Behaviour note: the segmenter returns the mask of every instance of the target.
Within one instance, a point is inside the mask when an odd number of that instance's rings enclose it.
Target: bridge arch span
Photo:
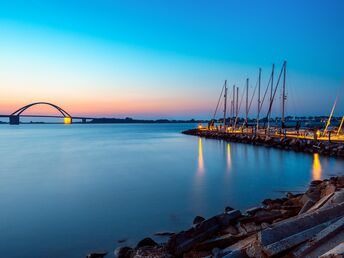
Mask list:
[[[22,113],[29,108],[35,105],[48,105],[53,107],[59,111],[65,119],[66,118],[71,118],[71,116],[68,112],[64,110],[60,107],[54,104],[47,102],[36,102],[32,103],[22,107],[11,114],[10,116],[20,116],[21,112]]]

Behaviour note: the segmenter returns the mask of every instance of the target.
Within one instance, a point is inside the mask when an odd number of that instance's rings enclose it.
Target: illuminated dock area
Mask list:
[[[221,129],[216,129],[214,128],[210,129],[199,125],[197,129],[198,131],[212,133],[218,133],[238,136],[239,135],[249,136],[253,136],[265,139],[273,138],[280,139],[286,138],[293,139],[315,140],[316,141],[339,142],[344,143],[344,132],[339,133],[335,132],[326,132],[326,134],[319,130],[315,131],[307,130],[301,130],[297,131],[293,130],[282,133],[279,128],[275,128],[267,130],[268,129],[262,129],[256,130],[251,128],[243,129],[237,129],[235,130],[231,128],[227,128],[225,131]]]
[[[260,146],[269,147],[313,154],[318,153],[322,155],[344,158],[344,134],[334,135],[329,134],[325,136],[320,134],[319,131],[314,133],[310,132],[299,132],[299,134],[291,131],[283,133],[279,132],[278,129],[267,132],[268,131],[262,129],[255,131],[251,129],[247,130],[235,130],[231,131],[229,130],[225,131],[210,129],[199,127],[200,128],[191,129],[183,132],[183,134],[190,135],[212,139],[222,140],[230,142],[234,142],[250,144]]]

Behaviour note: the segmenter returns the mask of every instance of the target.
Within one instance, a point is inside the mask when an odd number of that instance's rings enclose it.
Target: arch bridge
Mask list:
[[[76,119],[80,119],[85,124],[87,119],[92,119],[94,118],[86,117],[73,117],[66,111],[60,107],[54,104],[47,102],[35,102],[30,104],[29,104],[22,107],[12,113],[13,114],[7,115],[0,115],[0,117],[9,117],[9,124],[14,125],[19,125],[20,123],[20,117],[38,117],[59,118],[63,118],[64,120],[64,124],[72,124],[73,120]],[[59,113],[61,113],[62,114],[58,116],[56,115],[29,115],[21,114],[25,111],[31,107],[37,105],[47,105],[52,107],[59,111]]]

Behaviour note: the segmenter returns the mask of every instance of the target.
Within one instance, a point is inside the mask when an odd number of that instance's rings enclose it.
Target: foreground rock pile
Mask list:
[[[285,198],[263,200],[261,207],[256,207],[248,210],[243,214],[238,210],[227,207],[223,213],[207,219],[197,216],[194,221],[194,225],[185,231],[172,235],[166,243],[158,244],[149,238],[144,239],[139,242],[136,248],[122,247],[115,250],[115,256],[119,258],[138,257],[218,257],[234,258],[249,257],[344,257],[344,176],[342,177],[334,177],[328,180],[320,181],[321,180],[312,181],[307,191],[302,194],[296,194],[288,193]]]
[[[318,153],[324,155],[339,157],[344,157],[344,144],[339,142],[319,141],[306,139],[294,138],[295,139],[287,138],[274,138],[270,137],[264,138],[254,135],[236,134],[230,134],[221,132],[213,131],[208,131],[195,129],[191,129],[183,132],[185,134],[198,136],[208,138],[218,139],[225,140],[233,142],[239,142],[268,147],[272,147],[282,149],[308,153]]]

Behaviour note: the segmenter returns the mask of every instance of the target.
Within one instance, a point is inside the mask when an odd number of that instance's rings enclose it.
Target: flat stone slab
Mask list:
[[[276,224],[273,227],[262,230],[258,235],[258,238],[262,246],[267,246],[271,244],[279,241],[290,236],[331,220],[344,215],[344,203],[333,206],[331,208],[319,210],[312,213],[306,213],[289,219]]]
[[[340,244],[334,248],[324,254],[319,257],[321,258],[337,258],[344,257],[344,242]]]
[[[331,238],[339,232],[344,230],[344,217],[343,217],[328,226],[318,233],[307,242],[301,246],[298,250],[293,252],[294,256],[297,257],[303,257],[308,253],[314,249],[315,249],[324,242],[329,241],[331,241]]]
[[[279,241],[263,247],[263,250],[269,257],[272,256],[279,254],[284,251],[288,250],[301,243],[309,239],[316,234],[325,228],[330,224],[330,222],[326,222],[326,223],[321,224],[301,232],[290,236]]]

